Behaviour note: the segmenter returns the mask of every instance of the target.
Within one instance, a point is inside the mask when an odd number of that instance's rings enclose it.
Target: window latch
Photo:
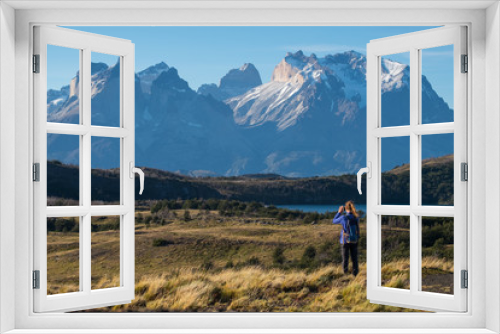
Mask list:
[[[134,167],[133,161],[129,163],[130,178],[133,179],[134,179],[135,175],[135,173],[139,174],[140,180],[140,188],[139,195],[142,195],[144,188],[144,173],[141,169]]]
[[[371,178],[371,162],[367,162],[367,167],[363,168],[360,169],[357,173],[357,188],[360,195],[362,194],[361,186],[362,180],[362,175],[365,173],[367,173],[367,177],[370,178]]]

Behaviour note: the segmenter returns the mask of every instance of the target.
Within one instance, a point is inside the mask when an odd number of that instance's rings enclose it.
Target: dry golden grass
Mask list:
[[[341,267],[337,265],[318,266],[314,269],[301,269],[294,267],[279,270],[273,263],[272,252],[279,246],[283,248],[287,261],[300,259],[307,246],[314,245],[319,249],[324,242],[338,241],[339,228],[327,222],[319,222],[315,225],[303,225],[292,222],[270,224],[260,219],[241,219],[221,220],[214,212],[187,222],[178,219],[164,226],[152,225],[148,228],[143,224],[136,224],[136,297],[130,304],[98,309],[91,312],[392,312],[413,310],[371,304],[366,298],[366,263],[361,263],[358,276],[344,275]],[[78,262],[77,233],[66,233],[50,232],[48,236],[49,250],[48,260],[49,274],[59,279],[50,281],[48,294],[78,291]],[[93,260],[97,265],[92,267],[93,289],[99,289],[119,285],[117,261],[117,248],[119,241],[115,231],[101,231],[92,234]],[[428,291],[450,292],[452,290],[437,279],[453,273],[453,261],[429,257],[422,260]],[[386,263],[382,267],[383,285],[396,288],[409,288],[409,262],[400,260]],[[164,238],[170,242],[165,246],[153,247],[154,238]],[[258,256],[261,264],[252,266],[246,262],[253,256]],[[213,264],[210,268],[202,266],[207,259]],[[232,261],[236,267],[226,269],[228,261]],[[197,213],[193,211],[190,216],[196,217]]]
[[[92,312],[217,312],[225,311],[236,312],[411,312],[415,310],[372,304],[366,297],[366,264],[362,263],[358,276],[344,275],[341,266],[327,266],[307,273],[295,270],[264,269],[259,267],[249,267],[241,269],[231,269],[209,272],[197,269],[182,269],[172,274],[152,275],[143,276],[136,284],[136,298],[129,304],[92,310]],[[407,268],[407,263],[401,261],[383,266],[382,271],[388,276],[392,276],[386,285],[395,288],[408,288],[407,279],[401,272]],[[435,269],[441,269],[451,264],[432,258],[423,258],[425,265],[441,266]]]

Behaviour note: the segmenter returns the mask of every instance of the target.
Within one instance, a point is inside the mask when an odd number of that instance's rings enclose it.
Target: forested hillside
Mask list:
[[[356,187],[356,175],[347,175],[324,177],[296,178],[288,178],[273,174],[262,174],[231,177],[190,177],[156,169],[144,168],[146,178],[143,196],[136,195],[136,199],[206,199],[210,198],[246,201],[256,201],[268,204],[319,204],[340,203],[346,200],[353,200],[357,203],[365,203],[365,195],[359,196]],[[453,155],[424,160],[422,170],[424,204],[451,204],[453,200]],[[52,160],[48,165],[48,197],[78,199],[78,166],[66,165]],[[403,165],[383,174],[382,196],[385,203],[402,204],[408,203],[409,189],[409,165]],[[118,197],[119,169],[104,170],[94,169],[92,173],[92,200],[111,201]]]

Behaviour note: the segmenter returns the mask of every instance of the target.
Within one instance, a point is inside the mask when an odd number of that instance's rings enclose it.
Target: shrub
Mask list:
[[[252,266],[256,266],[261,264],[261,262],[259,258],[255,256],[252,256],[251,258],[247,260],[247,264]]]
[[[314,246],[310,245],[304,251],[302,258],[305,258],[309,260],[313,260],[315,258],[316,254],[316,250]]]
[[[170,244],[172,244],[172,242],[168,240],[161,238],[156,238],[158,239],[154,239],[152,244],[154,248],[155,247],[161,247],[166,246]]]
[[[48,218],[47,221],[47,231],[66,232],[72,231],[73,232],[77,232],[79,228],[79,222],[73,218]]]
[[[161,201],[157,201],[153,206],[152,204],[150,211],[152,214],[156,213],[162,209],[162,203]]]
[[[317,265],[317,261],[315,260],[316,254],[316,250],[314,246],[310,245],[305,249],[301,259],[299,265],[302,268],[312,268],[316,266]]]
[[[274,250],[273,255],[273,263],[276,265],[282,265],[286,260],[286,259],[284,255],[284,249],[281,247],[279,246]]]
[[[288,213],[285,211],[280,211],[278,215],[277,214],[277,219],[280,221],[285,221],[288,217]]]
[[[202,269],[206,271],[210,270],[214,268],[214,265],[212,261],[206,260],[205,260],[202,265]]]

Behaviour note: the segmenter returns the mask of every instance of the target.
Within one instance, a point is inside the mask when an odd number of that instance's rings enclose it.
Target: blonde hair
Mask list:
[[[354,203],[351,201],[347,201],[345,204],[345,210],[350,212],[351,213],[356,217],[358,217],[358,212],[357,214],[356,209]]]

